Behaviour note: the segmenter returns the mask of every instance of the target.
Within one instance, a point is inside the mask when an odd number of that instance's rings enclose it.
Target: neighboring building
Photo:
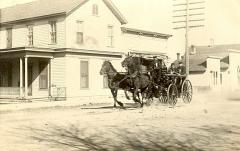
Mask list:
[[[224,90],[225,92],[238,90],[240,87],[240,44],[234,44],[232,45],[223,45],[201,46],[192,46],[190,49],[190,58],[189,62],[190,66],[190,73],[189,78],[195,88],[201,89]]]
[[[100,75],[99,71],[104,60],[112,60],[113,64],[120,66],[120,62],[123,55],[130,50],[139,51],[152,51],[158,53],[166,53],[167,40],[171,35],[124,27],[121,25],[126,25],[127,21],[112,2],[109,0],[40,0],[32,2],[18,5],[6,8],[0,10],[1,14],[0,27],[0,98],[18,98],[22,99],[45,98],[50,98],[59,95],[66,95],[67,98],[76,98],[86,96],[102,96],[111,95],[107,88],[106,77]]]

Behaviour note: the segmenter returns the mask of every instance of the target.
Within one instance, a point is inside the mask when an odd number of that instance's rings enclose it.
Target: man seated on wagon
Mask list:
[[[168,73],[172,74],[176,74],[177,72],[177,68],[176,68],[174,63],[171,63],[171,64],[168,70]]]
[[[183,66],[183,62],[180,61],[178,67],[177,68],[177,72],[182,75],[186,73],[186,70],[184,64]]]

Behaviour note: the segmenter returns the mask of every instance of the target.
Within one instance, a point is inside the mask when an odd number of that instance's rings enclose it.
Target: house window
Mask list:
[[[47,89],[48,87],[48,62],[46,61],[42,61],[40,62],[39,63],[39,89]]]
[[[237,69],[237,75],[238,81],[240,84],[240,66],[238,66]]]
[[[98,14],[98,5],[97,4],[93,4],[92,7],[92,14],[97,16]]]
[[[7,31],[7,37],[6,35],[7,41],[7,48],[12,48],[12,28],[8,28]]]
[[[79,44],[83,44],[84,40],[83,35],[84,37],[83,32],[83,21],[77,21],[76,24],[77,22],[77,26],[76,39],[76,43]]]
[[[109,47],[113,47],[113,43],[114,37],[113,29],[114,29],[112,25],[109,25],[108,28],[108,45]]]
[[[31,25],[27,26],[28,30],[28,44],[29,46],[33,46],[33,27],[34,26]]]
[[[215,72],[216,76],[215,74],[215,82],[216,80],[215,84],[218,85],[218,72]]]
[[[57,42],[57,32],[56,25],[56,21],[50,21],[51,31],[50,32],[51,40],[51,44],[56,44]]]
[[[212,78],[213,84],[213,85],[217,85],[218,83],[218,72],[216,71],[211,71],[213,79]],[[220,74],[220,76],[221,76],[221,75]]]
[[[103,88],[108,88],[108,76],[107,75],[103,75]]]
[[[89,88],[89,74],[88,70],[89,72],[88,61],[80,61],[80,88]]]

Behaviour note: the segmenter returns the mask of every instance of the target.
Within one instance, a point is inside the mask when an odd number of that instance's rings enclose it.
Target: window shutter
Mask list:
[[[47,89],[48,87],[48,67],[47,69],[48,65],[48,62],[46,61],[43,61],[39,62],[39,89]]]
[[[89,72],[88,61],[81,61],[80,64],[80,87],[83,88],[89,88]]]

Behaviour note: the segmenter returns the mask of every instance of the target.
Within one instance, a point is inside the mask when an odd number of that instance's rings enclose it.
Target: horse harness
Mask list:
[[[131,80],[131,85],[133,85],[133,79],[137,77],[138,75],[139,77],[139,72],[135,71],[137,72],[133,72],[135,73],[128,75],[130,74],[128,74],[122,79],[118,82],[116,82],[116,86],[119,87],[120,83],[121,83],[127,79],[130,78],[131,79],[130,82]],[[109,79],[110,84],[114,83],[113,82],[112,83],[113,79]]]

